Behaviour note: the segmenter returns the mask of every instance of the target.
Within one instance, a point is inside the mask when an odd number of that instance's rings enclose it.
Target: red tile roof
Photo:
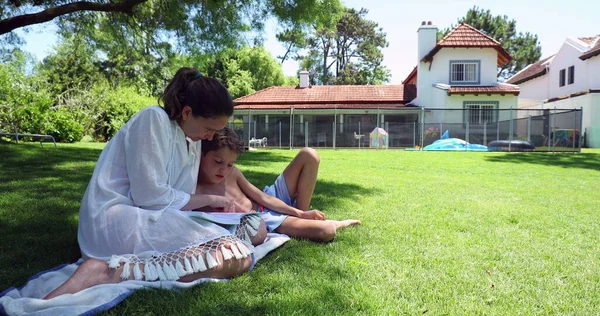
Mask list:
[[[600,35],[595,36],[587,38],[578,38],[581,40],[585,42],[590,45],[594,45],[593,46],[579,57],[581,60],[585,60],[600,54]],[[586,40],[582,39],[587,39],[587,42]]]
[[[583,42],[587,44],[588,45],[593,45],[600,37],[600,35],[595,35],[597,36],[585,37],[579,37],[578,39]]]
[[[279,104],[275,103],[273,104],[241,104],[235,106],[235,110],[253,109],[272,110],[276,110],[289,109],[293,106],[294,109],[335,109],[333,108],[342,109],[362,109],[391,108],[399,108],[408,107],[403,103],[329,103],[289,104]]]
[[[236,109],[280,109],[293,107],[298,108],[359,108],[382,107],[398,107],[403,106],[412,100],[416,97],[416,85],[333,85],[331,86],[311,86],[307,88],[289,87],[272,87],[261,90],[249,95],[234,100]]]
[[[498,53],[498,58],[497,63],[499,66],[508,62],[513,59],[508,52],[502,47],[501,43],[489,36],[467,24],[462,23],[454,29],[441,40],[436,45],[422,60],[425,62],[431,62],[435,54],[441,49],[446,47],[451,48],[463,47],[466,48],[485,48],[487,47],[496,49]]]
[[[506,82],[510,84],[519,84],[528,81],[546,74],[547,70],[547,62],[556,55],[551,55],[553,56],[548,57],[526,67],[516,74],[509,78]]]
[[[509,94],[518,95],[520,91],[518,87],[513,85],[505,84],[500,84],[496,86],[451,86],[448,91],[448,95],[457,94],[489,94],[487,95],[496,94],[502,94],[500,95]]]

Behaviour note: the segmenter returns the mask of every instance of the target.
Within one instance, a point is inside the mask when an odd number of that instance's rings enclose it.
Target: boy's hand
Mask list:
[[[325,220],[325,214],[322,212],[318,210],[311,210],[303,212],[300,218],[309,219],[321,220]]]

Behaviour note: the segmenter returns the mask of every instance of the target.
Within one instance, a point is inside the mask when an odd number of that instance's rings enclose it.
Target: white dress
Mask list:
[[[127,278],[130,272],[136,274],[135,278],[151,280],[159,278],[172,280],[220,264],[207,252],[219,249],[225,240],[228,247],[233,243],[243,255],[249,255],[252,247],[246,247],[227,230],[209,222],[191,218],[179,210],[190,200],[190,194],[195,191],[201,154],[201,142],[188,141],[176,121],[171,120],[163,109],[156,105],[142,110],[123,126],[106,146],[99,158],[81,204],[79,217],[78,240],[83,257],[109,261],[111,267],[118,267],[120,263],[135,264],[132,270],[125,268],[122,277]],[[137,268],[140,262],[149,267],[144,274]]]

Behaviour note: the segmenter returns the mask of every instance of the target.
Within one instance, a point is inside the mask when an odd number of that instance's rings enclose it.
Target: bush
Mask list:
[[[98,81],[92,86],[78,85],[58,95],[54,95],[47,90],[44,78],[32,76],[28,77],[13,67],[0,64],[0,122],[17,126],[18,132],[37,134],[50,134],[58,141],[65,142],[73,142],[81,140],[83,135],[90,135],[94,140],[107,141],[136,113],[146,106],[156,104],[156,98],[143,96],[137,93],[135,87],[120,87],[113,89],[106,82]]]

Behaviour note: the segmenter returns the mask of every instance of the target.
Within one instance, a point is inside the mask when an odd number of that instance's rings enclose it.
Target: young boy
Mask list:
[[[236,207],[235,212],[259,212],[264,220],[268,231],[280,233],[293,237],[325,242],[331,241],[335,236],[337,229],[347,226],[360,224],[359,220],[325,220],[325,214],[318,210],[308,210],[316,182],[320,158],[315,150],[310,148],[303,148],[271,186],[265,188],[263,192],[249,182],[240,171],[234,166],[238,157],[244,150],[244,144],[231,129],[225,128],[217,133],[210,141],[202,140],[202,157],[200,165],[199,177],[196,194],[208,194],[224,196],[236,201]]]

